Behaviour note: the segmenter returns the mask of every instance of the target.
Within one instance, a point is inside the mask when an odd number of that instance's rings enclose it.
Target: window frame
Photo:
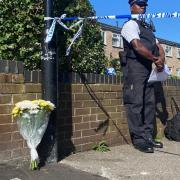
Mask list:
[[[172,50],[173,50],[172,46],[166,45],[165,46],[165,50],[164,48],[165,54],[165,56],[168,57],[172,57]],[[166,49],[166,48],[170,48],[170,53],[168,52],[167,54]]]
[[[180,77],[180,68],[176,68],[176,76]],[[177,72],[179,72],[179,76],[178,73]]]
[[[123,48],[123,40],[121,34],[116,33],[112,33],[112,47],[119,48]],[[113,39],[116,39],[118,43],[117,45],[113,44],[114,40],[113,42]],[[116,35],[116,37],[113,36]]]
[[[107,45],[106,35],[106,31],[101,30],[101,35],[103,42],[104,45]]]
[[[177,59],[180,59],[180,48],[177,48],[177,52],[176,55]]]

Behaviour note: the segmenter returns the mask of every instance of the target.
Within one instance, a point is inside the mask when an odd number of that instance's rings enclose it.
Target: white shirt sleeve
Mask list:
[[[139,39],[140,41],[139,33],[140,35],[140,30],[138,24],[133,20],[129,20],[131,21],[126,22],[123,27],[121,31],[121,34],[124,39],[128,42],[130,43],[133,39]]]

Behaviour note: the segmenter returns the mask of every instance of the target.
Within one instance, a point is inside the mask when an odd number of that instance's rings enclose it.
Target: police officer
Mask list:
[[[152,68],[152,64],[154,63],[159,71],[163,70],[165,58],[164,50],[155,37],[153,33],[153,26],[147,23],[142,18],[141,20],[131,19],[125,23],[122,29],[121,34],[123,38],[124,46],[124,50],[126,54],[126,58],[124,74],[124,81],[123,94],[124,104],[126,108],[127,115],[130,134],[134,147],[139,150],[146,153],[153,153],[155,148],[162,148],[163,144],[154,140],[153,138],[155,118],[155,104],[154,89],[153,84],[148,83],[148,79],[150,75]],[[131,10],[131,14],[143,14],[146,12],[147,2],[149,0],[129,0]]]

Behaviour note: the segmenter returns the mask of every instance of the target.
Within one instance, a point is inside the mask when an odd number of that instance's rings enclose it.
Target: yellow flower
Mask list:
[[[15,117],[20,116],[25,112],[33,112],[31,111],[36,112],[34,111],[35,109],[38,113],[39,110],[44,110],[48,112],[53,110],[55,108],[54,104],[49,101],[41,100],[43,99],[39,99],[37,100],[32,100],[34,101],[26,100],[22,101],[15,104],[15,106],[12,111],[12,115]]]
[[[46,107],[47,105],[47,103],[43,101],[41,101],[40,104],[41,107]]]
[[[33,100],[32,103],[34,104],[38,103],[38,100]]]
[[[20,108],[19,108],[16,106],[15,106],[12,111],[12,115],[15,117],[19,115],[20,113]]]

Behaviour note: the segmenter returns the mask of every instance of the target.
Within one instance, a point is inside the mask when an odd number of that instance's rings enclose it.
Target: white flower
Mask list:
[[[31,114],[36,114],[41,110],[45,110],[43,111],[49,112],[53,110],[54,110],[55,107],[54,104],[49,101],[45,101],[45,100],[40,99],[38,100],[34,100],[32,101],[26,100],[16,103],[15,106],[12,111],[12,115],[15,117],[21,116],[24,113],[29,112]]]
[[[16,103],[16,106],[20,108],[21,110],[30,109],[31,109],[31,108],[33,105],[31,101],[26,100]]]
[[[38,104],[33,104],[32,102],[32,105],[30,109],[33,110],[34,109],[38,109],[39,108]]]
[[[49,101],[46,102],[51,106],[52,109],[56,108],[55,107],[55,105]]]

